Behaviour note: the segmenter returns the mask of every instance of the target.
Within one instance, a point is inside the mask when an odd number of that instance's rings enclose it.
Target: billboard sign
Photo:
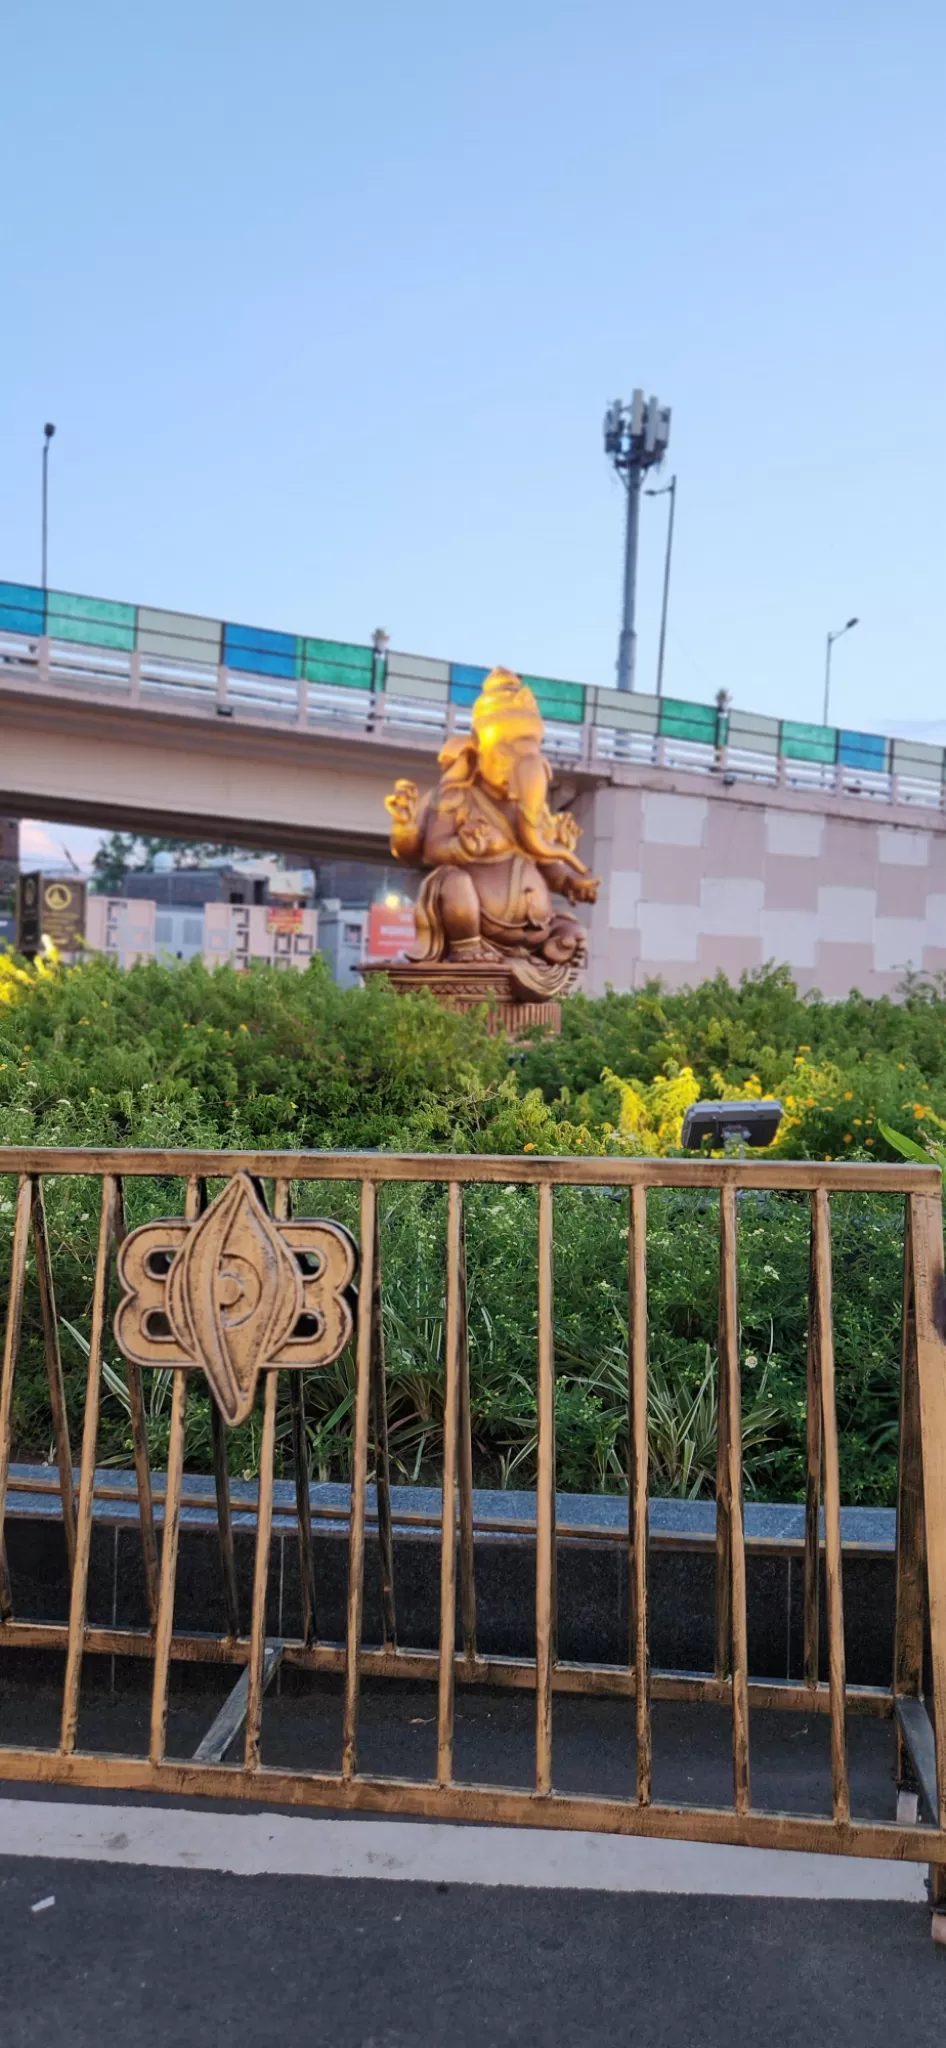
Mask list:
[[[84,938],[86,919],[86,882],[70,877],[46,877],[36,871],[20,875],[17,908],[17,946],[24,955],[36,956],[45,936],[60,952],[71,953]]]
[[[266,909],[266,929],[268,933],[300,933],[304,930],[305,907],[285,906],[281,907],[268,905]]]
[[[414,910],[412,905],[395,908],[376,903],[371,906],[369,917],[368,944],[368,958],[373,959],[395,958],[412,946],[416,935]]]

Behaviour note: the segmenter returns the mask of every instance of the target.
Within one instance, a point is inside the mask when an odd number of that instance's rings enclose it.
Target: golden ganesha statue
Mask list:
[[[393,820],[391,846],[397,860],[429,870],[416,902],[418,948],[407,957],[411,963],[502,964],[518,996],[549,999],[569,988],[586,956],[586,933],[576,917],[552,904],[556,893],[571,903],[594,903],[599,885],[575,852],[581,829],[569,812],[551,812],[547,799],[552,770],[541,752],[544,726],[533,692],[513,673],[499,667],[488,674],[472,711],[472,734],[448,738],[439,755],[441,774],[437,787],[422,797],[413,781],[399,780],[385,802]]]

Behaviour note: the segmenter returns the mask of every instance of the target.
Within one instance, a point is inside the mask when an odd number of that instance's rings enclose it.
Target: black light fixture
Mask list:
[[[699,1150],[707,1139],[712,1149],[738,1149],[749,1146],[755,1149],[767,1147],[775,1141],[783,1114],[783,1105],[776,1099],[756,1099],[745,1101],[703,1101],[690,1105],[685,1114],[682,1133],[683,1147],[689,1150]]]

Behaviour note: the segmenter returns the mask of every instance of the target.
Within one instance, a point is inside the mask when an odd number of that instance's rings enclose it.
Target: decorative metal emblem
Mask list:
[[[356,1270],[357,1252],[353,1239],[341,1225],[321,1219],[275,1223],[248,1174],[239,1173],[196,1222],[177,1220],[147,1224],[130,1233],[119,1250],[118,1270],[124,1293],[115,1317],[115,1338],[123,1354],[138,1366],[196,1366],[204,1370],[226,1422],[232,1426],[245,1420],[252,1407],[260,1369],[328,1365],[338,1357],[353,1333],[353,1313],[348,1291]]]

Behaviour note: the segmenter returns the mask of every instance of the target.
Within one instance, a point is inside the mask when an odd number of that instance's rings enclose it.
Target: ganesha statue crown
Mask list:
[[[472,732],[448,738],[439,755],[440,778],[437,786],[422,797],[413,781],[399,780],[385,802],[392,819],[391,850],[400,862],[428,870],[416,903],[417,945],[404,964],[414,969],[451,967],[451,996],[461,993],[458,979],[464,969],[479,1000],[488,990],[490,965],[496,970],[493,980],[519,1001],[535,1004],[562,995],[573,983],[587,953],[585,930],[571,911],[554,906],[556,894],[571,904],[595,902],[599,885],[575,852],[582,829],[569,812],[553,812],[547,802],[552,771],[542,752],[543,722],[533,691],[510,671],[498,667],[487,676],[472,711]]]

